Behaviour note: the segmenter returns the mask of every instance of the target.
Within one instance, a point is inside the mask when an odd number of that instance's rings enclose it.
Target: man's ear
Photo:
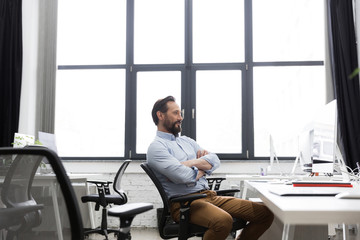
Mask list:
[[[161,111],[157,111],[156,114],[159,120],[163,120],[164,119],[164,115]]]

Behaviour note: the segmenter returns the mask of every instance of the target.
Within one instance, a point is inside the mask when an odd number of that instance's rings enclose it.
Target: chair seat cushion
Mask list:
[[[179,232],[180,226],[179,228],[179,223],[174,222],[165,224],[163,230],[163,236],[170,237],[177,237],[179,236]],[[207,230],[207,228],[197,225],[193,224],[189,224],[189,232],[191,235],[192,236],[202,236],[205,231]],[[232,230],[238,230],[243,228],[246,226],[247,222],[241,219],[235,219],[234,217],[233,226]]]
[[[134,216],[149,210],[152,209],[153,209],[153,204],[149,203],[130,203],[115,207],[109,209],[108,214],[110,216],[116,216],[122,218],[130,218],[134,217]]]
[[[178,237],[179,235],[179,229],[180,231],[179,223],[174,222],[172,223],[168,223],[164,226],[163,231],[163,235],[167,237],[167,238],[172,237]],[[207,229],[207,228],[197,225],[193,224],[189,224],[189,232],[191,236],[202,236],[203,234]]]
[[[112,194],[108,195],[105,195],[106,202],[109,204],[121,205],[126,203],[126,199],[123,197],[117,194],[118,195]],[[89,195],[83,196],[81,198],[82,202],[91,202],[100,203],[100,198],[98,194],[93,194]]]
[[[233,221],[234,219],[233,224],[233,228],[231,229],[236,230],[238,230],[242,229],[247,225],[247,221],[246,221],[242,219],[238,219],[234,218]]]

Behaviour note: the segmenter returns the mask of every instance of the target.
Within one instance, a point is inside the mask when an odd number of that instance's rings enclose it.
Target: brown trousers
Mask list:
[[[225,240],[231,231],[233,218],[239,218],[248,221],[248,225],[242,230],[241,235],[236,239],[241,240],[256,240],[269,228],[274,218],[273,214],[265,205],[233,197],[217,196],[215,191],[208,190],[201,192],[207,195],[207,197],[193,201],[190,208],[190,223],[191,223],[206,227],[209,229],[205,232],[203,240]],[[170,210],[174,220],[178,222],[180,215],[180,203],[173,203]]]

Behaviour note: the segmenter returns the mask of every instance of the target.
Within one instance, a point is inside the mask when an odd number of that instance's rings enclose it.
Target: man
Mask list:
[[[209,175],[220,166],[220,161],[216,154],[207,151],[203,149],[192,139],[185,136],[180,136],[182,119],[180,107],[176,103],[174,97],[169,96],[165,98],[158,100],[154,105],[152,112],[153,120],[158,129],[156,137],[149,147],[147,154],[147,160],[149,165],[154,171],[164,188],[169,198],[201,192],[207,195],[205,198],[196,200],[191,204],[190,213],[190,222],[209,228],[204,235],[204,240],[222,240],[226,239],[230,232],[232,227],[233,217],[240,218],[249,222],[237,239],[240,240],[254,240],[259,238],[270,226],[274,217],[269,209],[265,205],[232,197],[217,196],[214,191],[209,191],[207,181],[204,175]],[[174,220],[179,221],[180,212],[179,214],[180,205],[177,203],[173,203],[170,210]]]

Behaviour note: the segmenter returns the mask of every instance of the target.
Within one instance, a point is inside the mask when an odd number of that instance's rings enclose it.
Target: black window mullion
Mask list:
[[[134,53],[134,0],[127,0],[127,4],[126,43],[126,88],[125,125],[125,155],[124,153],[125,158],[131,159],[133,154],[135,153],[136,139],[136,78],[136,74],[133,73]]]
[[[245,72],[243,81],[243,139],[245,139],[243,142],[243,151],[246,159],[253,158],[254,156],[254,129],[253,102],[253,46],[252,11],[252,0],[244,0],[245,7],[244,5],[245,14],[244,12],[245,22],[244,20],[245,28],[245,45],[244,43],[245,51]]]
[[[184,64],[185,68],[182,77],[182,87],[181,91],[182,99],[181,107],[184,112],[184,118],[182,126],[182,134],[188,136],[192,138],[196,138],[195,133],[195,119],[192,119],[192,109],[195,108],[195,86],[194,82],[195,80],[192,73],[192,63],[193,59],[192,57],[193,47],[192,36],[193,38],[192,29],[192,4],[193,4],[192,0],[184,0],[185,7],[185,35],[185,48],[184,57],[185,61]]]

